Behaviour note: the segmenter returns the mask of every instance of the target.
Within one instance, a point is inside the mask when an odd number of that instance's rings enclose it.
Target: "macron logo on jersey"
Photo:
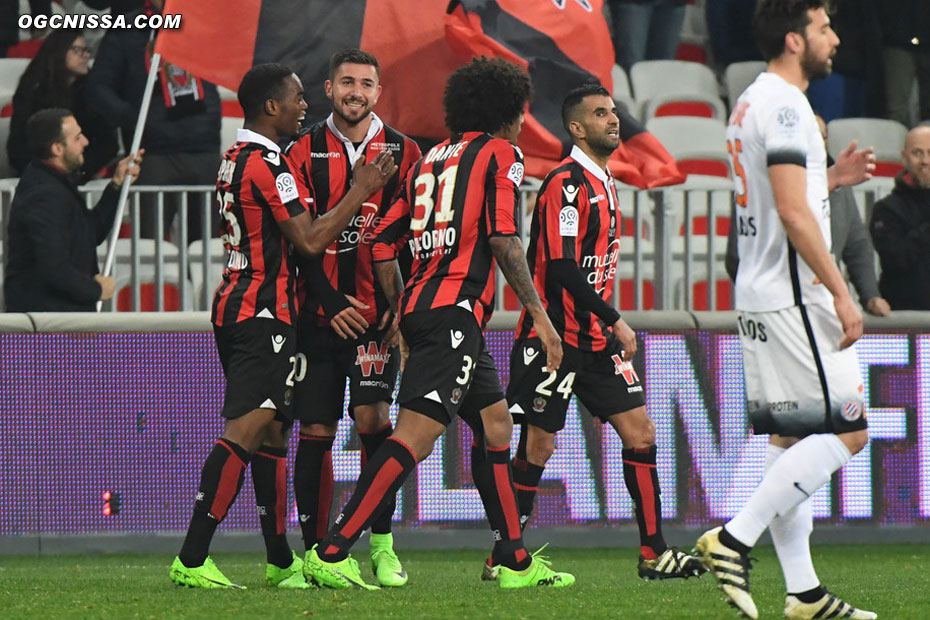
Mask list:
[[[577,195],[580,189],[580,187],[569,184],[563,187],[563,192],[568,202],[574,202]]]
[[[464,339],[464,334],[458,330],[450,331],[451,341],[453,349],[456,349],[460,346]]]

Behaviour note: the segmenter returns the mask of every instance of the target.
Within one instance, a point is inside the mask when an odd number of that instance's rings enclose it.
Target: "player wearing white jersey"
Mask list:
[[[787,586],[785,614],[789,618],[876,618],[875,613],[856,609],[827,591],[821,584],[810,561],[809,536],[813,525],[810,497],[868,441],[858,364],[852,345],[862,334],[862,318],[830,253],[829,192],[834,186],[867,178],[874,165],[870,149],[858,151],[854,142],[828,171],[824,146],[812,111],[803,93],[811,79],[828,76],[839,40],[831,28],[823,0],[759,0],[753,20],[754,34],[769,67],[740,97],[729,120],[727,139],[735,179],[740,263],[735,286],[749,415],[755,434],[770,433],[764,478],[733,520],[702,535],[695,546],[729,602],[748,618],[759,617],[749,590],[749,552],[766,528],[770,530]]]

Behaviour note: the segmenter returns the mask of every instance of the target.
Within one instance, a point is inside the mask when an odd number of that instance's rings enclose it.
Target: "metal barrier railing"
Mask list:
[[[727,281],[724,266],[727,231],[733,197],[729,180],[703,178],[685,185],[647,190],[618,185],[623,223],[620,259],[613,285],[614,302],[620,309],[647,310],[727,310],[729,305],[718,297],[718,283]],[[117,280],[117,295],[103,307],[105,311],[209,310],[226,258],[212,222],[216,222],[214,186],[133,186],[124,223],[124,237],[119,238],[113,275]],[[892,190],[894,179],[876,179],[854,189],[862,217],[866,222],[876,201]],[[529,241],[531,215],[540,181],[528,178],[522,188],[518,226],[524,245]],[[0,180],[0,258],[5,269],[7,224],[16,183],[13,179]],[[105,187],[107,181],[95,181],[79,188],[90,209]],[[497,278],[497,310],[516,310],[505,303],[505,279]],[[155,220],[151,239],[143,238],[141,224],[144,211]],[[188,223],[190,215],[199,216],[202,234],[190,239]],[[693,291],[700,281],[706,284],[706,294],[699,305]],[[173,226],[166,228],[165,221],[169,200],[175,213]],[[106,251],[105,243],[97,249],[101,264]],[[622,286],[632,299],[620,298]]]

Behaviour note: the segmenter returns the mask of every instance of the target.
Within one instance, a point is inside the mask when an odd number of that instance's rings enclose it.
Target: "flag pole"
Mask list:
[[[138,116],[129,153],[134,156],[139,150],[156,78],[160,65],[160,52],[152,55],[148,74],[142,100],[140,112]],[[131,174],[126,174],[122,185],[112,229],[109,236],[109,244],[102,273],[103,277],[111,274],[115,257],[116,245],[132,180]],[[98,300],[96,308],[98,312],[102,309],[102,300]]]

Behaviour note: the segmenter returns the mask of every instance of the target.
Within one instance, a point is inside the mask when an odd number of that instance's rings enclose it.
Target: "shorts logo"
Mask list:
[[[355,365],[360,366],[364,377],[370,377],[373,369],[377,375],[383,374],[385,365],[390,359],[391,354],[387,344],[373,341],[368,343],[367,352],[364,345],[357,346],[357,357]]]
[[[452,347],[453,349],[457,349],[460,346],[464,339],[464,333],[458,330],[451,330],[450,332]]]
[[[293,391],[291,388],[287,388],[284,393],[283,399],[286,406],[290,406],[292,404],[293,396]]]
[[[523,357],[525,366],[529,366],[533,360],[537,357],[539,351],[531,347],[525,347],[523,351]]]
[[[452,390],[450,401],[453,404],[458,404],[462,397],[462,389],[457,387]]]
[[[578,236],[578,223],[579,217],[577,209],[573,206],[568,205],[563,206],[559,214],[559,232],[561,236]]]
[[[620,355],[614,354],[611,357],[615,365],[615,375],[622,375],[628,386],[632,386],[639,382],[639,378],[630,361],[623,361]]]
[[[274,335],[271,337],[272,345],[273,349],[275,353],[279,353],[281,350],[287,338],[283,335]]]
[[[533,410],[538,413],[542,413],[545,409],[547,402],[544,398],[538,396],[533,399]]]
[[[280,174],[276,177],[275,182],[280,198],[283,203],[287,203],[291,201],[299,198],[299,195],[294,177],[288,172],[285,172]]]
[[[850,401],[845,403],[841,411],[841,414],[844,419],[851,422],[859,419],[862,415],[862,404],[854,401]]]

